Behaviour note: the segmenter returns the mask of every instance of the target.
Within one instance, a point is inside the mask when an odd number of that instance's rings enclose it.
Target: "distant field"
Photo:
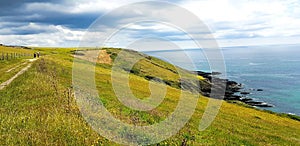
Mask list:
[[[106,139],[91,129],[82,117],[76,104],[72,91],[72,70],[74,51],[76,49],[35,48],[35,50],[25,50],[28,51],[41,51],[45,56],[36,61],[30,69],[18,78],[4,90],[0,90],[0,145],[119,145]],[[300,122],[293,119],[231,103],[224,102],[217,117],[210,127],[202,132],[198,131],[198,126],[208,100],[209,99],[200,95],[195,112],[189,122],[176,135],[158,144],[161,145],[181,145],[184,143],[188,145],[300,145]],[[108,63],[97,63],[95,70],[96,83],[99,93],[100,99],[107,109],[117,118],[126,123],[140,125],[150,125],[161,121],[171,114],[177,105],[181,91],[173,83],[179,78],[174,70],[174,66],[153,57],[148,59],[144,60],[135,65],[130,76],[130,87],[134,95],[141,99],[150,96],[149,81],[145,79],[145,76],[158,76],[170,82],[165,99],[158,107],[150,111],[144,112],[133,110],[121,104],[115,96],[111,83],[111,69],[112,65]],[[116,55],[120,50],[116,49],[105,49],[111,59],[115,59]],[[0,67],[11,68],[16,63],[7,64],[0,62]],[[119,73],[121,79],[125,71]],[[128,52],[135,55],[135,52]],[[198,77],[201,81],[204,78]]]
[[[29,54],[33,53],[33,50],[29,49],[25,49],[20,47],[14,47],[0,46],[0,53],[25,53]]]

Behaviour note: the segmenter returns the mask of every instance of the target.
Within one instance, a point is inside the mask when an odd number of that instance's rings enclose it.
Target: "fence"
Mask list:
[[[24,53],[6,53],[2,52],[1,54],[0,52],[0,60],[11,60],[21,58],[25,58],[26,57],[27,58],[32,56],[32,54]]]

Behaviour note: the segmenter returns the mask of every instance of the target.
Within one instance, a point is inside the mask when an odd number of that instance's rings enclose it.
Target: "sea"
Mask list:
[[[220,48],[220,50],[223,55],[226,71],[226,78],[243,84],[244,88],[243,90],[252,92],[247,96],[257,101],[262,101],[275,106],[268,108],[262,108],[279,113],[286,113],[300,116],[300,45],[274,45],[272,46],[259,46],[237,47],[232,47]],[[212,71],[204,52],[203,49],[183,49],[184,50],[150,51],[145,51],[146,54],[160,58],[173,64],[174,65],[190,70],[198,70],[208,72]],[[263,89],[263,91],[255,91],[258,89]]]

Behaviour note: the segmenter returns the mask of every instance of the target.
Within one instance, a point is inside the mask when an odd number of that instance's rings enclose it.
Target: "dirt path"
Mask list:
[[[4,89],[6,86],[7,86],[15,79],[19,76],[21,75],[31,67],[32,63],[33,62],[37,60],[38,59],[29,59],[29,63],[30,62],[27,66],[22,69],[16,74],[11,78],[8,80],[0,84],[0,90]],[[18,67],[15,67],[9,70],[13,70]],[[25,64],[24,62],[23,64]]]
[[[25,62],[23,63],[18,65],[6,71],[6,73],[8,73],[14,70],[23,65],[27,64],[29,62]]]

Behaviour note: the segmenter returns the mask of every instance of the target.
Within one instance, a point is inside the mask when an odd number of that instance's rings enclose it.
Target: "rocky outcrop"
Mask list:
[[[162,82],[169,86],[180,89],[187,90],[194,93],[199,93],[207,97],[226,100],[231,100],[238,101],[242,102],[251,106],[262,107],[273,107],[273,105],[268,104],[264,102],[259,101],[255,101],[250,97],[246,96],[252,93],[250,92],[263,91],[262,89],[251,89],[245,90],[242,84],[232,80],[219,78],[220,73],[217,72],[209,73],[204,72],[200,71],[194,71],[196,72],[191,72],[193,73],[201,76],[206,79],[204,80],[180,79],[177,81],[162,79],[158,78],[148,75],[144,76],[145,79],[154,81],[158,82]],[[212,93],[212,89],[214,89],[213,91]]]
[[[214,81],[215,87],[218,91],[218,87],[219,88],[224,90],[224,88],[221,88],[221,85],[226,85],[225,91],[225,95],[219,95],[225,97],[222,99],[227,100],[233,100],[242,102],[251,106],[262,107],[273,107],[273,105],[264,102],[258,101],[254,101],[252,98],[244,96],[251,94],[249,91],[263,91],[263,89],[259,89],[255,90],[256,89],[251,89],[248,91],[240,91],[243,87],[241,83],[237,83],[237,82],[226,79],[221,79],[216,76],[220,75],[220,73],[216,72],[208,73],[200,71],[197,71],[193,73],[195,73],[205,78],[206,79],[211,83],[212,83],[212,78]],[[207,88],[204,89],[206,90],[200,89],[202,95],[209,97],[210,97],[211,89],[212,86],[210,86],[209,89]]]
[[[240,93],[240,94],[245,95],[247,95],[251,93],[249,92],[243,91],[241,92]]]

